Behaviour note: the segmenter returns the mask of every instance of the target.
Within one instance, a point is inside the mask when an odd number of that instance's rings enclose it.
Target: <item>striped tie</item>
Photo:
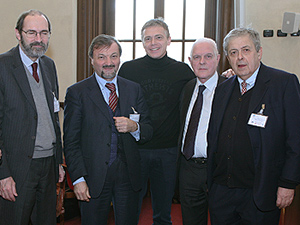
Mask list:
[[[247,93],[247,84],[244,80],[241,84],[242,88],[241,94],[243,95],[246,91]]]
[[[109,101],[109,105],[113,112],[115,112],[117,106],[118,100],[117,94],[116,93],[116,89],[114,83],[106,83],[105,85],[110,91]]]

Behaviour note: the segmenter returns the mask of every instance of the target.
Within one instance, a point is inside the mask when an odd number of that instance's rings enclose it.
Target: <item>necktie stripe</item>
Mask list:
[[[117,97],[115,85],[112,83],[106,83],[105,85],[110,91],[109,101],[109,105],[113,112],[115,112],[117,105],[118,101],[118,97]]]

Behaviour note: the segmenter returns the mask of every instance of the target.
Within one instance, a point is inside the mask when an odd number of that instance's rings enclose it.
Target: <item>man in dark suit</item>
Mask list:
[[[212,224],[247,224],[266,225],[278,224],[280,215],[280,209],[289,206],[293,200],[295,187],[300,183],[300,144],[299,140],[300,134],[300,91],[299,82],[296,75],[269,67],[260,62],[262,55],[262,50],[258,33],[251,29],[235,28],[224,39],[224,51],[234,71],[238,75],[229,79],[218,87],[215,94],[208,134],[208,171],[209,205]]]
[[[188,225],[194,225],[207,224],[208,207],[206,177],[207,177],[206,167],[207,157],[206,147],[207,149],[206,137],[212,102],[215,89],[218,83],[222,82],[226,79],[218,75],[216,70],[219,62],[220,56],[218,52],[216,43],[212,39],[206,38],[200,38],[193,44],[189,60],[196,76],[196,78],[188,82],[185,86],[182,93],[180,101],[180,114],[181,130],[179,140],[179,148],[180,152],[178,160],[179,186],[183,224]],[[198,112],[194,112],[197,108],[197,104],[201,104],[202,108]],[[202,93],[200,93],[201,87],[204,88]],[[201,97],[203,102],[198,102]],[[191,149],[192,153],[186,153]]]
[[[0,224],[9,225],[28,224],[31,216],[32,224],[56,224],[56,187],[57,177],[61,182],[64,176],[64,172],[60,165],[62,163],[61,136],[58,117],[59,105],[58,100],[58,86],[56,70],[54,62],[44,55],[48,47],[51,30],[50,21],[41,11],[32,10],[22,13],[18,20],[15,31],[19,45],[0,56],[0,148],[2,152],[2,163],[0,167]],[[32,213],[33,208],[37,209]]]
[[[74,185],[74,191],[77,198],[80,202],[82,224],[107,224],[111,201],[113,202],[116,224],[137,224],[139,192],[141,188],[140,159],[137,142],[144,143],[152,138],[152,129],[145,100],[140,85],[116,75],[120,64],[121,47],[117,40],[111,36],[105,35],[98,35],[92,42],[89,48],[89,56],[95,72],[92,76],[68,88],[65,101],[64,138],[64,148],[68,170]],[[111,85],[116,88],[111,90]]]

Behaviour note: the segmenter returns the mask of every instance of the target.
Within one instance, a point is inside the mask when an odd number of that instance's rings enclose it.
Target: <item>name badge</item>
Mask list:
[[[263,112],[265,108],[265,104],[262,104],[262,109],[257,113],[252,113],[249,119],[248,124],[253,126],[262,127],[260,128],[265,128],[267,122],[268,116],[263,115]]]
[[[137,123],[138,123],[140,118],[140,114],[138,114],[138,112],[132,107],[131,107],[134,113],[135,114],[131,114],[129,115],[130,117],[129,118]]]
[[[54,113],[61,111],[60,110],[60,106],[59,102],[55,96],[53,91],[54,101]]]

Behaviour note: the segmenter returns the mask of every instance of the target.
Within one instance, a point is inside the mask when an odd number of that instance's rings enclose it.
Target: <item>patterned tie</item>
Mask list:
[[[115,112],[117,106],[118,100],[117,94],[116,93],[116,89],[114,83],[106,83],[105,85],[110,91],[109,101],[109,105],[113,112]]]
[[[39,83],[39,79],[37,71],[37,67],[38,65],[36,62],[31,65],[33,70],[33,76],[37,83]]]
[[[247,84],[244,80],[241,84],[242,88],[241,94],[243,95],[246,91],[247,93]]]
[[[199,86],[198,96],[194,105],[193,108],[190,118],[189,122],[188,127],[185,138],[183,150],[183,154],[188,161],[194,154],[195,139],[198,127],[198,125],[201,113],[203,101],[203,92],[205,88],[204,84]]]

